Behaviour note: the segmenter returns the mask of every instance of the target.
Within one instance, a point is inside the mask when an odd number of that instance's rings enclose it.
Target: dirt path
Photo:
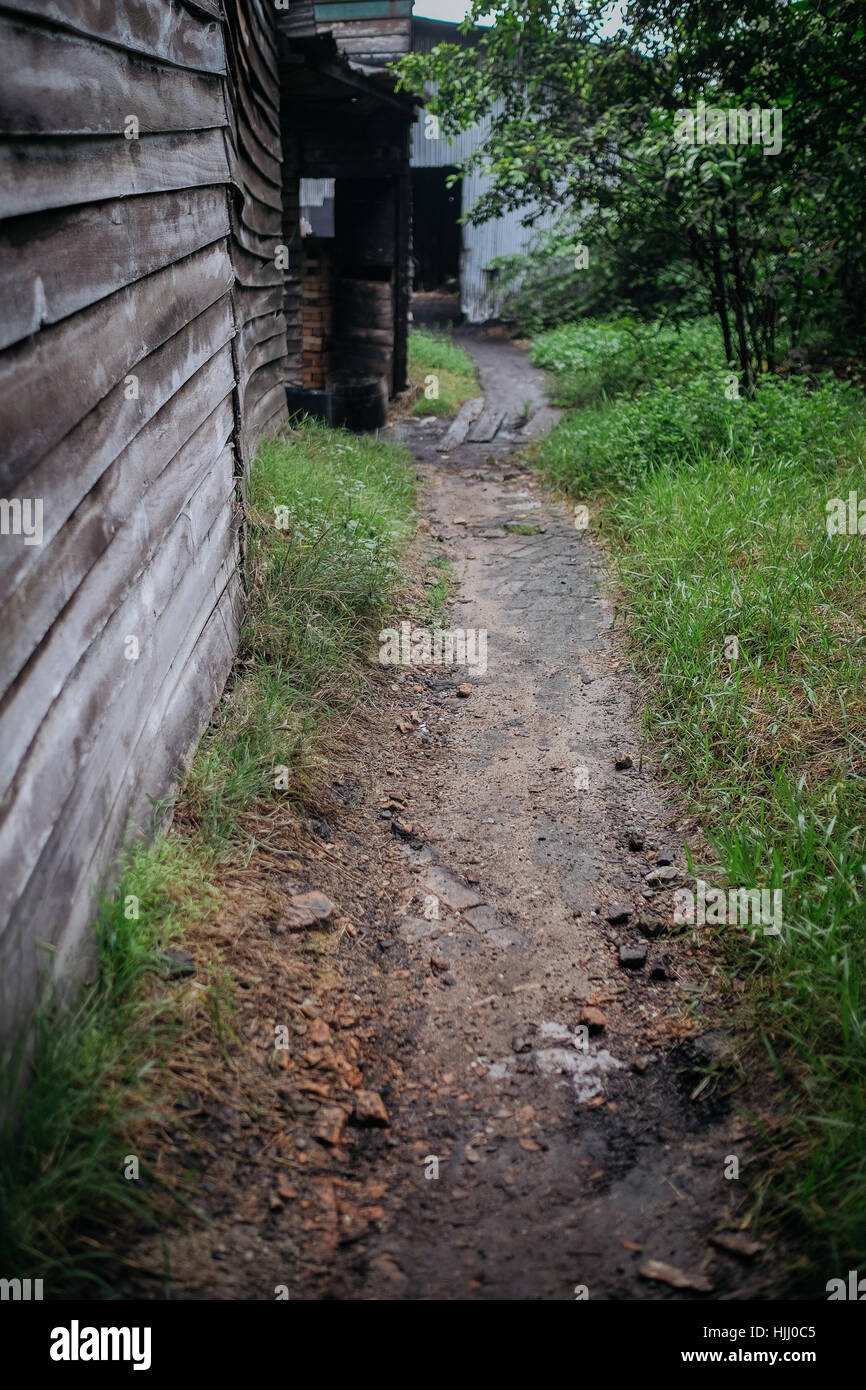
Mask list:
[[[682,813],[641,761],[640,706],[624,665],[597,550],[513,457],[521,441],[512,421],[530,403],[530,430],[547,426],[541,378],[515,346],[494,338],[470,337],[485,392],[484,417],[504,420],[493,439],[442,450],[447,423],[408,421],[399,428],[419,461],[432,548],[449,556],[457,573],[451,625],[487,632],[486,673],[441,665],[407,670],[372,667],[371,695],[339,737],[312,817],[274,822],[270,839],[221,888],[221,920],[191,945],[206,985],[216,962],[236,981],[232,1042],[220,1053],[205,1022],[188,1034],[176,1071],[178,1129],[169,1122],[136,1142],[169,1182],[186,1184],[205,1223],[123,1240],[125,1296],[271,1299],[280,1287],[293,1299],[573,1299],[577,1288],[594,1300],[779,1297],[781,1257],[747,1249],[745,1187],[752,1170],[743,1108],[753,1108],[719,1025],[721,991],[711,944],[671,931],[673,890],[685,871]],[[286,931],[285,897],[311,888],[330,895],[338,914],[320,930]],[[289,1049],[275,1053],[275,1028],[291,1036]],[[651,1260],[681,1272],[653,1279]]]
[[[671,1285],[638,1274],[648,1258],[685,1270],[692,1288],[723,1297],[768,1296],[773,1279],[767,1267],[711,1245],[713,1233],[734,1233],[743,1218],[731,1155],[746,1173],[745,1127],[727,1096],[731,1075],[710,1079],[692,1100],[710,1065],[726,1059],[727,1047],[719,1032],[701,1035],[691,1018],[710,982],[711,958],[658,928],[671,921],[674,870],[685,871],[680,815],[640,760],[640,711],[611,631],[613,612],[601,589],[600,558],[562,507],[545,500],[532,477],[507,461],[519,439],[507,423],[529,400],[536,411],[544,403],[541,378],[512,344],[475,338],[467,342],[480,367],[486,407],[500,406],[507,420],[495,439],[442,453],[439,422],[403,426],[427,484],[431,533],[443,543],[458,573],[452,624],[487,632],[487,670],[466,698],[455,697],[466,670],[428,669],[408,696],[421,720],[410,735],[423,776],[407,814],[421,847],[405,850],[416,888],[398,918],[398,942],[388,959],[409,968],[404,1084],[390,1094],[390,1147],[378,1159],[393,1206],[384,1232],[335,1275],[329,1291],[337,1297],[570,1299],[581,1284],[593,1299],[672,1297]],[[444,736],[431,755],[427,729]]]

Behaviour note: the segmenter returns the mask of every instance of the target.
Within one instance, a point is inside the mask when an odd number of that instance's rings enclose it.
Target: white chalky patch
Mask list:
[[[574,1051],[562,1048],[550,1048],[536,1051],[534,1055],[538,1068],[543,1074],[571,1073],[577,1070],[581,1060],[580,1056]]]
[[[571,1042],[572,1047],[548,1047],[493,1062],[480,1055],[477,1061],[487,1069],[487,1075],[495,1081],[502,1080],[511,1074],[516,1064],[534,1058],[539,1072],[544,1075],[562,1075],[571,1077],[577,1101],[584,1103],[603,1092],[603,1076],[625,1066],[606,1049],[585,1052],[582,1044],[566,1026],[555,1023],[542,1023],[540,1033],[545,1038],[561,1042]]]
[[[584,1102],[601,1093],[603,1089],[601,1078],[603,1074],[623,1068],[625,1064],[614,1058],[606,1048],[598,1052],[579,1055],[579,1060],[581,1064],[575,1072],[573,1078],[574,1089],[578,1100]]]
[[[542,1022],[540,1030],[542,1038],[548,1038],[555,1039],[559,1041],[572,1041],[572,1031],[565,1025],[553,1022]]]

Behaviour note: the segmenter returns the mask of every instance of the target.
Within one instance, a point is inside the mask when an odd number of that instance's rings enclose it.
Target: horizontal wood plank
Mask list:
[[[0,613],[6,640],[0,688],[4,694],[14,680],[19,688],[35,683],[28,661],[43,659],[45,642],[50,647],[57,634],[51,629],[62,612],[61,632],[72,625],[70,613],[64,611],[88,576],[97,572],[107,580],[118,568],[116,557],[123,552],[109,549],[145,496],[154,487],[166,469],[176,469],[187,457],[181,452],[220,403],[228,400],[234,386],[232,358],[227,344],[198,370],[101,475],[51,541],[29,551],[35,558]],[[137,541],[143,545],[151,527],[150,515],[138,528]],[[40,687],[48,681],[44,675],[39,678]]]
[[[8,350],[0,359],[0,435],[15,446],[0,459],[0,488],[15,487],[49,449],[55,446],[89,411],[155,349],[230,289],[233,271],[224,245],[221,241],[122,290],[82,312]]]
[[[40,135],[124,135],[126,118],[135,116],[142,134],[223,127],[227,120],[223,84],[219,76],[165,65],[58,30],[37,28],[0,14],[0,50],[4,55],[4,79],[0,89],[0,133],[17,136]]]
[[[225,56],[222,24],[218,21],[215,11],[210,14],[195,14],[182,4],[154,3],[143,5],[137,0],[80,0],[71,5],[68,0],[3,0],[3,9],[53,22],[64,29],[188,69],[219,74],[225,74]]]
[[[109,394],[52,450],[42,457],[25,481],[33,496],[51,500],[44,510],[42,546],[0,546],[0,629],[13,623],[8,605],[19,592],[26,593],[30,571],[46,564],[59,591],[63,595],[65,582],[75,582],[75,572],[69,575],[67,558],[61,562],[61,534],[107,469],[146,430],[150,430],[141,447],[166,450],[166,459],[198,424],[201,417],[193,407],[186,418],[175,410],[171,430],[165,432],[159,413],[176,396],[186,409],[186,384],[235,333],[234,317],[227,293],[138,364],[140,392],[137,400],[127,400],[122,384]],[[98,518],[90,511],[86,530],[102,534]],[[4,674],[10,681],[17,669],[9,656]],[[76,527],[82,517],[74,516]]]
[[[93,811],[93,834],[76,837],[86,845],[90,856],[82,864],[77,876],[80,886],[65,916],[61,949],[70,947],[78,920],[83,931],[89,924],[87,885],[100,880],[111,860],[113,847],[121,836],[128,844],[153,831],[154,803],[170,797],[184,770],[223,690],[233,664],[243,608],[243,594],[236,562],[236,540],[231,530],[226,531],[226,557],[212,579],[166,677],[154,696],[151,707],[122,772],[112,767],[111,792],[114,796],[107,813],[100,818],[98,801]],[[62,865],[55,882],[66,876]]]
[[[0,803],[0,862],[9,867],[0,884],[0,913],[19,898],[49,841],[54,858],[63,852],[62,836],[52,834],[57,821],[63,822],[68,801],[79,802],[93,778],[103,781],[106,757],[112,743],[111,729],[119,726],[125,738],[133,739],[155,690],[174,660],[182,659],[177,643],[225,557],[231,517],[230,504],[234,484],[230,456],[222,452],[223,467],[208,469],[194,502],[165,536],[148,570],[120,608],[115,611],[42,722],[12,785]],[[138,636],[141,652],[136,662],[125,658],[126,636]],[[50,783],[52,794],[47,803],[38,790]],[[56,757],[62,747],[65,757]]]
[[[237,627],[236,533],[230,523],[216,532],[207,552],[212,574],[197,603],[188,583],[162,614],[151,653],[151,681],[138,680],[113,705],[80,782],[79,794],[66,798],[52,834],[29,877],[7,929],[0,939],[0,975],[8,957],[27,940],[34,921],[46,923],[44,935],[56,944],[55,968],[67,972],[80,945],[87,949],[96,889],[114,861],[119,842],[133,843],[153,828],[153,801],[163,798],[181,769],[228,675]],[[192,694],[186,679],[199,679]]]
[[[138,141],[126,141],[122,136],[102,139],[36,140],[0,144],[0,218],[145,193],[226,183],[228,176],[228,160],[223,130],[215,129],[196,133],[145,135]]]
[[[4,794],[47,711],[69,683],[73,671],[98,638],[113,613],[122,605],[203,481],[203,473],[225,446],[233,427],[231,400],[228,395],[156,477],[143,470],[139,478],[123,467],[123,458],[100,490],[107,503],[114,508],[113,531],[108,544],[82,577],[63,611],[63,621],[52,626],[0,706],[0,798]]]
[[[228,205],[224,188],[218,186],[145,195],[27,217],[0,225],[0,301],[5,306],[0,326],[0,349],[9,346],[44,326],[54,324],[131,283],[224,237],[229,230]]]

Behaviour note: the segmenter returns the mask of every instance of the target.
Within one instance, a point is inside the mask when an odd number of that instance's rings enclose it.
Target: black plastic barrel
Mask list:
[[[340,374],[329,377],[327,385],[330,401],[330,415],[329,422],[334,428],[343,427],[355,432],[372,431],[383,427],[387,424],[388,392],[386,379],[382,376],[357,376]]]
[[[287,386],[286,390],[289,414],[290,418],[297,415],[309,415],[330,424],[330,397],[329,392],[323,389],[306,388],[299,386]]]

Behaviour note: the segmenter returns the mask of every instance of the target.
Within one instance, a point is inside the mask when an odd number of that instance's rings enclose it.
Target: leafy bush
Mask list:
[[[571,324],[578,320],[631,313],[640,316],[658,314],[668,318],[694,320],[708,309],[706,296],[681,258],[673,254],[669,229],[660,227],[654,237],[645,224],[632,234],[614,222],[609,211],[598,215],[593,228],[568,213],[552,227],[537,231],[525,251],[494,258],[487,269],[495,274],[503,319],[515,322],[523,332],[534,335],[559,324]],[[577,248],[589,242],[587,267],[578,268]]]
[[[812,390],[803,379],[767,379],[752,402],[726,397],[724,374],[704,373],[687,383],[645,387],[632,396],[619,396],[610,403],[568,413],[540,446],[537,461],[553,482],[583,496],[598,490],[610,492],[639,482],[655,470],[689,464],[706,455],[740,465],[760,464],[780,473],[793,464],[813,477],[831,472],[840,458],[852,463],[866,452],[866,422],[862,393],[854,386],[827,376]]]
[[[720,332],[714,323],[705,319],[680,328],[622,320],[586,320],[560,326],[536,337],[533,347],[533,361],[555,373],[556,402],[574,408],[623,394],[631,394],[647,385],[687,383],[716,366],[720,385],[726,372]]]

